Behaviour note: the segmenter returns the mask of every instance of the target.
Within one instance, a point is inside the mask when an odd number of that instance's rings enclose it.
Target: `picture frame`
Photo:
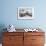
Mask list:
[[[26,19],[24,20],[29,19],[34,19],[34,8],[30,7],[19,7],[17,11],[17,18],[20,19]]]

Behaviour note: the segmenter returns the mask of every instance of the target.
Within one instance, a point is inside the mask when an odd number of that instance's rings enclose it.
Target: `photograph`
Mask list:
[[[19,13],[17,13],[18,17],[17,15],[18,19],[33,19],[34,17],[34,8],[28,7],[19,7],[17,12]]]

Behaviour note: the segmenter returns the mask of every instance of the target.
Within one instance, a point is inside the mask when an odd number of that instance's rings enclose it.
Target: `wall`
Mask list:
[[[6,26],[10,24],[12,24],[17,28],[24,28],[35,27],[39,27],[40,24],[40,27],[46,28],[46,20],[45,22],[46,18],[46,8],[45,3],[46,5],[46,0],[2,0],[0,1],[1,3],[1,11],[0,20],[0,24],[4,24]],[[23,6],[29,7],[33,7],[34,9],[34,14],[35,18],[31,20],[17,20],[17,8],[20,7],[25,7]]]

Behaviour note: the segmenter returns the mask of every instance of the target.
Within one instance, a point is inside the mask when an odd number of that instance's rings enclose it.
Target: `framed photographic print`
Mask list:
[[[34,17],[34,8],[30,7],[19,7],[17,13],[18,11],[17,16],[18,14],[17,18],[20,19],[33,19]]]

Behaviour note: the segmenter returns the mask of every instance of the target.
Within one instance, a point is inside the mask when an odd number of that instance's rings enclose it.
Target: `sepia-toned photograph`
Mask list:
[[[18,19],[33,19],[34,17],[34,8],[28,7],[19,7],[18,10],[18,17],[17,15]]]

